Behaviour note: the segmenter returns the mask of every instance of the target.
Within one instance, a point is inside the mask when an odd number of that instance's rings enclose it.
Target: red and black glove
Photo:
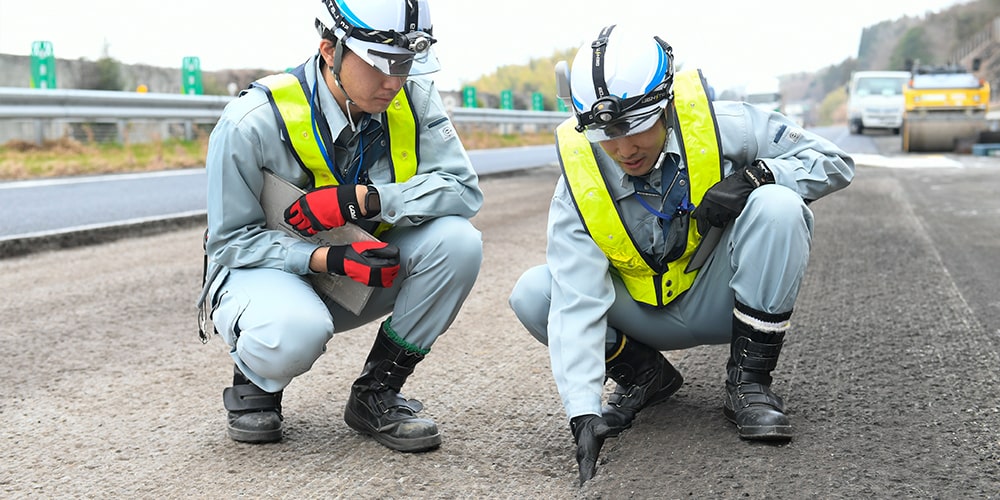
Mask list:
[[[284,213],[285,221],[303,236],[311,236],[320,231],[342,226],[347,222],[355,222],[362,217],[357,197],[356,184],[345,184],[343,185],[323,187],[305,194],[289,206]]]
[[[327,267],[329,272],[346,276],[369,287],[391,287],[398,274],[400,267],[399,248],[393,245],[377,241],[360,241],[347,245],[330,246],[327,256]]]

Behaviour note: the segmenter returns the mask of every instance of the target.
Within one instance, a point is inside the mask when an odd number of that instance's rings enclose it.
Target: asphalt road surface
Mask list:
[[[138,173],[85,176],[6,182],[0,182],[0,231],[0,258],[25,252],[28,242],[53,247],[63,243],[75,244],[80,232],[116,232],[125,224],[139,231],[153,223],[160,225],[168,218],[175,224],[187,223],[192,218],[204,217],[206,207],[205,168],[197,168]],[[470,150],[469,157],[477,173],[482,176],[508,172],[558,162],[553,146],[526,146],[505,148]]]
[[[726,347],[712,346],[665,353],[685,376],[685,384],[669,402],[643,411],[632,429],[605,444],[597,476],[583,487],[577,486],[573,444],[551,374],[546,350],[524,331],[505,302],[519,273],[544,260],[546,208],[559,170],[553,166],[482,178],[487,204],[474,222],[483,233],[485,257],[479,280],[459,317],[412,376],[403,393],[421,399],[442,430],[443,447],[421,455],[394,452],[348,429],[342,418],[346,397],[374,337],[376,325],[336,335],[312,371],[296,379],[285,391],[286,438],[278,444],[237,444],[226,437],[221,395],[230,380],[232,366],[221,338],[202,346],[197,337],[195,302],[201,279],[201,227],[196,224],[163,232],[0,259],[0,358],[4,364],[0,406],[0,498],[532,498],[1000,498],[1000,302],[997,292],[1000,275],[1000,159],[932,156],[892,162],[895,168],[861,165],[850,188],[814,203],[816,227],[810,264],[775,379],[775,390],[787,400],[796,438],[786,445],[742,442],[720,410]]]

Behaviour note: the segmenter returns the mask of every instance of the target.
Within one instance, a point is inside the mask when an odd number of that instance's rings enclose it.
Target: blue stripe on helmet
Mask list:
[[[343,0],[335,0],[341,14],[347,22],[356,27],[367,29],[373,29],[360,20],[348,7]]]
[[[651,91],[666,79],[666,72],[668,68],[668,58],[663,48],[657,42],[658,54],[658,63],[654,75],[654,79],[649,83],[644,92],[647,93]]]

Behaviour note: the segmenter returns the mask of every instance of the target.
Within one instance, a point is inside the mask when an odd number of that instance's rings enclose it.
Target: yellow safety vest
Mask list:
[[[253,86],[263,89],[267,94],[286,145],[292,155],[313,181],[314,187],[319,187],[340,184],[328,166],[320,146],[322,139],[314,133],[309,95],[309,88],[306,82],[303,67],[299,66],[291,73],[269,75],[255,82]],[[404,182],[416,174],[418,162],[418,148],[417,119],[404,86],[397,94],[383,116],[383,122],[388,124],[390,161],[393,168],[394,182]],[[376,231],[376,235],[392,226],[383,222]],[[325,150],[332,151],[332,145],[325,144]]]
[[[684,273],[685,268],[701,239],[694,223],[689,224],[688,240],[684,253],[661,273],[656,271],[653,261],[642,254],[625,225],[610,193],[610,189],[597,164],[592,146],[582,133],[575,131],[576,119],[570,118],[557,127],[556,132],[560,161],[565,179],[582,220],[590,235],[605,254],[622,279],[634,300],[657,306],[666,305],[692,286],[698,271]],[[706,85],[699,69],[676,73],[674,80],[674,103],[684,159],[688,169],[690,201],[697,206],[708,189],[722,178],[721,149],[717,126],[706,91]]]

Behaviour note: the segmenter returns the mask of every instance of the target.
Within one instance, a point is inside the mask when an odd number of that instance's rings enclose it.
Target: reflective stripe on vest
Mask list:
[[[576,118],[570,118],[560,125],[556,132],[561,166],[576,207],[588,232],[619,274],[634,300],[657,306],[668,304],[691,286],[698,272],[685,273],[684,269],[701,239],[693,222],[689,224],[688,240],[684,254],[669,265],[667,270],[661,274],[654,270],[654,262],[650,262],[638,248],[623,221],[617,206],[611,196],[608,181],[604,178],[594,156],[593,147],[582,134],[575,130]],[[717,127],[700,70],[678,72],[674,78],[675,106],[682,154],[688,167],[690,200],[697,206],[709,188],[722,178],[721,152]]]
[[[328,166],[319,145],[320,140],[313,131],[308,89],[304,79],[304,72],[297,68],[299,74],[283,73],[264,77],[253,84],[266,92],[279,126],[286,139],[285,144],[300,166],[309,173],[316,187],[339,184]],[[388,124],[389,147],[395,182],[404,182],[415,175],[418,161],[417,148],[417,119],[404,87],[397,94],[383,116],[384,122]],[[332,151],[329,144],[326,151]]]

